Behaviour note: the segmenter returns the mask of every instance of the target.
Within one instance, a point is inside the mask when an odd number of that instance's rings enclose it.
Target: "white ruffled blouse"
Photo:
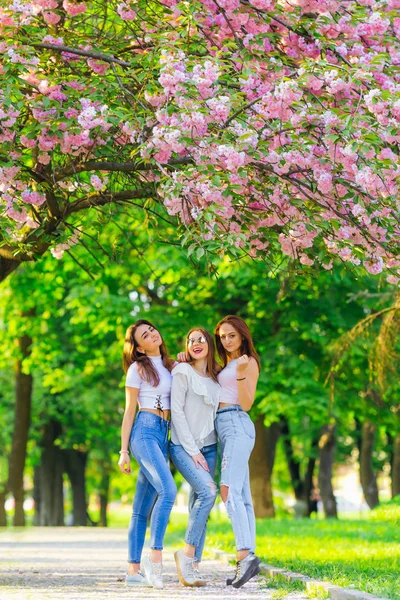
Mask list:
[[[214,425],[216,413],[218,407],[221,387],[209,377],[202,377],[188,363],[179,363],[172,371],[171,406],[171,437],[172,443],[182,445],[188,454],[192,456],[198,454],[203,447],[217,442],[217,438]]]

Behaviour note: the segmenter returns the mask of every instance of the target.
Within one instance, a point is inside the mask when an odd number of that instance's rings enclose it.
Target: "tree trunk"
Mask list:
[[[374,447],[374,442],[376,427],[368,420],[362,424],[362,437],[360,459],[360,476],[361,484],[366,502],[371,509],[375,507],[379,504],[379,499],[376,475],[373,469],[372,458]]]
[[[35,524],[42,526],[64,526],[63,480],[63,463],[62,452],[58,446],[54,443],[61,433],[61,424],[52,419],[46,426],[41,443],[42,451],[40,464],[37,468],[35,474],[35,489],[34,493],[35,501],[38,500],[37,512],[35,518]]]
[[[283,444],[293,489],[296,500],[304,500],[304,487],[300,471],[300,463],[294,455],[293,449],[290,436],[290,432],[288,420],[282,416],[280,422],[281,434],[283,437]]]
[[[5,258],[0,255],[0,283],[8,277],[12,272],[18,268],[21,263],[18,261],[10,259]]]
[[[317,512],[316,504],[315,503],[316,501],[312,499],[313,494],[314,486],[313,480],[316,461],[316,457],[311,457],[308,462],[307,469],[304,481],[304,499],[307,503],[308,510],[307,514],[308,518],[311,514],[311,512]]]
[[[25,517],[23,508],[24,496],[23,480],[31,415],[32,387],[32,375],[23,373],[23,361],[30,355],[32,340],[27,334],[18,339],[18,346],[21,353],[15,364],[16,387],[15,392],[15,409],[14,426],[11,453],[9,459],[9,479],[8,486],[15,499],[15,506],[13,524],[15,526],[25,526]]]
[[[72,489],[73,499],[73,526],[86,526],[88,518],[87,513],[86,488],[85,483],[85,472],[88,453],[72,449],[63,450],[64,466],[65,470],[70,480]]]
[[[40,467],[36,466],[34,469],[34,486],[33,490],[34,508],[34,515],[33,526],[40,526],[41,502],[41,498],[40,477]]]
[[[255,446],[250,458],[250,469],[251,487],[255,513],[257,517],[262,518],[275,516],[272,493],[271,478],[275,457],[276,444],[279,436],[279,423],[273,423],[268,429],[264,424],[264,416],[260,415],[255,423],[256,437]]]
[[[397,434],[394,440],[393,447],[393,456],[391,466],[391,476],[392,498],[400,494],[400,434]]]
[[[337,518],[337,507],[332,485],[332,476],[335,448],[335,425],[324,425],[321,429],[319,443],[319,486],[325,514],[326,517],[333,518]]]
[[[0,493],[0,527],[6,527],[7,525],[7,517],[5,509],[6,492],[4,488]]]
[[[107,509],[109,492],[110,478],[110,474],[107,467],[103,467],[104,469],[101,484],[101,488],[99,496],[100,504],[100,525],[106,528],[108,524],[107,519]]]

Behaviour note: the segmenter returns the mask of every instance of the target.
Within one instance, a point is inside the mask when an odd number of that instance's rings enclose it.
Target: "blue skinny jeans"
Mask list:
[[[191,486],[188,506],[189,512],[189,518],[185,538],[186,543],[196,547],[195,554],[195,562],[201,561],[205,541],[207,521],[216,499],[217,489],[214,478],[217,460],[217,444],[206,446],[200,450],[207,462],[210,470],[209,472],[200,467],[197,468],[191,456],[184,450],[183,446],[174,444],[170,441],[170,455],[177,469]]]
[[[169,422],[152,413],[139,411],[132,429],[130,439],[131,452],[140,467],[136,484],[136,488],[128,534],[128,563],[140,563],[146,532],[148,518],[151,512],[150,530],[151,538],[151,549],[162,550],[164,537],[170,514],[176,497],[177,489],[168,465],[168,442]]]

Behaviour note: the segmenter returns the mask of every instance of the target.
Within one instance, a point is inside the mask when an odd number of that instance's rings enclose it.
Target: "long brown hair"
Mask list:
[[[160,377],[150,358],[144,353],[138,352],[138,343],[135,338],[135,334],[138,327],[142,325],[148,325],[158,331],[156,327],[152,323],[145,319],[141,319],[129,327],[126,332],[123,354],[123,366],[125,374],[132,363],[137,362],[138,373],[141,378],[152,386],[157,387],[160,382]],[[165,344],[160,333],[162,342],[160,346],[160,352],[163,364],[170,372],[176,362],[169,357]]]
[[[217,350],[220,357],[223,363],[223,367],[227,366],[229,354],[225,349],[222,344],[219,333],[220,327],[225,323],[229,324],[239,333],[242,338],[242,341],[240,349],[241,355],[246,354],[256,360],[259,369],[260,371],[260,360],[254,346],[251,334],[244,320],[237,316],[233,315],[229,315],[220,320],[216,326],[214,331]]]
[[[211,334],[205,329],[201,327],[194,327],[187,333],[186,340],[186,354],[190,357],[189,364],[194,362],[194,359],[190,356],[188,346],[188,341],[192,332],[196,331],[200,332],[206,339],[208,344],[208,350],[206,372],[215,382],[218,382],[217,376],[221,368],[216,361],[215,354],[215,349],[214,340]]]

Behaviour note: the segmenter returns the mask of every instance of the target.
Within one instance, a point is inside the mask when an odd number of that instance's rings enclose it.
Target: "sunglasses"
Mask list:
[[[187,341],[187,346],[190,347],[197,343],[200,344],[204,344],[208,341],[207,340],[204,336],[201,336],[196,339],[194,338],[189,338]]]

